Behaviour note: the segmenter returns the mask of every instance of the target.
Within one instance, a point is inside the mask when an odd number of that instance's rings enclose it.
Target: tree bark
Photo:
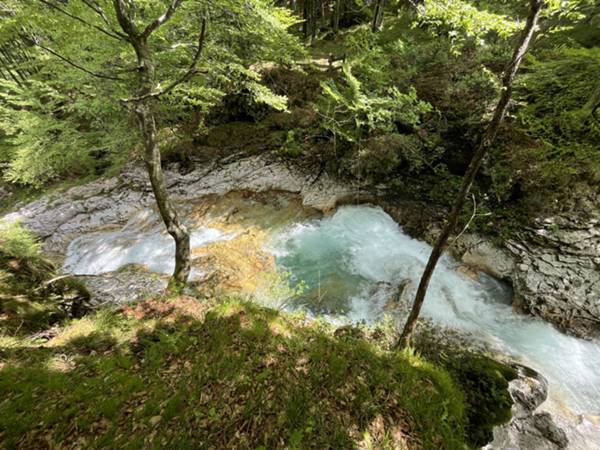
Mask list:
[[[303,18],[302,29],[303,35],[305,40],[307,40],[309,35],[309,24],[310,8],[310,4],[311,0],[304,0],[303,3]]]
[[[175,268],[169,284],[169,289],[174,290],[186,284],[188,279],[191,267],[190,260],[190,237],[186,226],[181,222],[176,210],[169,198],[161,162],[161,156],[158,142],[156,136],[157,129],[152,97],[146,97],[138,102],[135,106],[135,111],[144,144],[144,159],[159,212],[169,234],[173,237],[176,246],[175,257]],[[140,69],[140,80],[137,95],[143,97],[151,94],[154,86],[154,67],[145,39],[140,39],[137,45],[139,49],[138,54],[138,61]]]
[[[374,14],[373,18],[372,27],[372,31],[375,32],[381,30],[383,23],[383,19],[384,1],[386,0],[377,0],[375,6]]]
[[[503,88],[500,98],[494,112],[492,120],[485,131],[478,147],[475,152],[464,176],[461,187],[447,220],[433,248],[418,287],[413,306],[405,325],[401,336],[395,346],[401,348],[410,345],[411,341],[430,280],[438,261],[442,254],[449,237],[456,225],[468,194],[483,160],[495,138],[503,120],[512,94],[513,82],[522,60],[532,40],[539,17],[540,12],[544,5],[544,0],[530,0],[530,11],[526,24],[515,49],[511,60],[505,70],[502,82]]]
[[[333,33],[336,34],[339,32],[339,24],[341,15],[342,5],[342,0],[335,0],[332,24]]]
[[[168,232],[174,239],[176,248],[175,253],[175,268],[169,283],[168,290],[172,292],[177,290],[184,286],[187,282],[191,268],[190,257],[190,236],[187,228],[181,221],[177,212],[169,198],[161,162],[160,148],[158,143],[153,91],[155,84],[155,68],[151,50],[148,43],[148,38],[152,30],[148,33],[149,27],[143,32],[139,32],[134,23],[125,13],[125,9],[120,0],[114,0],[115,8],[119,22],[129,41],[136,53],[138,65],[138,78],[137,99],[134,103],[134,109],[143,141],[144,149],[144,160],[159,212]],[[178,6],[177,0],[172,5]]]

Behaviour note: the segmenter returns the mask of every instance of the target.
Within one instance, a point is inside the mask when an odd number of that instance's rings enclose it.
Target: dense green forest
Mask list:
[[[537,379],[521,363],[543,372],[533,357],[509,358],[514,348],[473,345],[478,330],[437,320],[447,311],[432,299],[468,296],[513,289],[505,307],[520,318],[531,313],[565,349],[582,345],[581,358],[600,361],[599,249],[600,135],[600,3],[596,0],[0,0],[0,214],[0,316],[0,448],[359,448],[363,449],[470,448],[566,448],[574,438],[593,449],[590,439],[564,431],[532,408],[521,416],[517,383]],[[347,264],[374,219],[373,232],[388,240],[364,245],[379,260],[386,259],[399,231],[384,235],[392,225],[432,245],[409,259],[395,252],[377,275],[357,264],[343,272],[322,264]],[[344,322],[358,296],[376,304],[379,294],[388,299],[374,320]],[[326,230],[346,211],[360,228],[355,237],[348,228],[333,228],[331,243],[320,234],[295,242],[307,230]],[[585,390],[597,378],[581,376],[581,393],[593,407],[573,408],[576,413],[600,415],[600,397]],[[483,238],[492,251],[486,261],[466,258]],[[329,196],[329,189],[346,192],[323,206],[309,199]],[[98,296],[98,282],[107,293],[127,287],[120,299]],[[376,210],[344,210],[345,203],[380,207]],[[283,234],[292,243],[282,251],[273,250]],[[397,263],[406,280],[386,274]],[[445,250],[460,262],[458,269],[447,262]],[[135,215],[137,211],[154,211],[155,219]],[[504,255],[510,253],[510,270],[502,270]],[[567,339],[561,332],[593,340]],[[402,240],[407,253],[417,244]],[[515,425],[515,416],[532,422]],[[462,283],[480,283],[470,291]],[[461,270],[465,281],[452,281]]]

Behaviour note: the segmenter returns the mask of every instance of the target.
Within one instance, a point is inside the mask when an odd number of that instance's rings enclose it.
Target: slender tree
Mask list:
[[[154,108],[154,102],[157,97],[171,90],[181,83],[185,81],[192,75],[203,48],[206,30],[206,19],[202,18],[197,49],[188,71],[180,78],[161,91],[155,92],[155,64],[153,54],[148,40],[155,31],[170,19],[180,5],[182,0],[173,0],[164,14],[158,17],[143,29],[139,29],[125,4],[125,0],[112,0],[118,22],[129,43],[133,48],[137,57],[138,77],[136,98],[125,100],[124,103],[131,103],[137,119],[144,146],[144,160],[153,191],[160,214],[168,232],[174,239],[176,248],[175,255],[175,267],[169,286],[171,290],[184,285],[187,281],[191,269],[190,258],[190,238],[188,229],[181,221],[178,214],[169,197],[161,164],[161,156],[157,133],[156,116]]]
[[[384,6],[385,0],[376,0],[375,6],[372,23],[372,31],[375,32],[379,31],[383,25],[383,18]]]
[[[13,133],[6,141],[12,145],[31,131],[28,125],[34,119],[46,124],[18,153],[35,157],[55,141],[71,139],[56,150],[43,152],[39,159],[44,160],[55,151],[61,157],[85,161],[85,149],[79,155],[72,148],[90,136],[90,146],[120,152],[131,148],[137,141],[130,131],[130,121],[137,123],[144,161],[160,216],[175,243],[175,267],[169,285],[172,290],[186,283],[190,273],[190,235],[169,196],[161,164],[160,137],[161,125],[191,112],[196,124],[199,111],[204,114],[232,89],[249,89],[256,101],[282,111],[287,106],[285,97],[276,95],[260,82],[259,74],[252,63],[289,61],[296,52],[301,53],[299,42],[286,29],[298,22],[288,11],[261,0],[225,0],[217,2],[201,0],[10,0],[0,26],[0,75],[11,79],[10,84],[22,84],[17,94],[11,89],[7,94],[15,105],[22,103],[21,95],[36,106],[26,118],[23,110],[17,109],[18,118],[11,122]],[[22,71],[30,67],[15,60],[18,51],[8,44],[25,35],[28,47],[34,46],[32,66],[39,70],[31,83],[25,83],[15,69]],[[27,161],[18,173],[7,171],[13,179],[33,184],[50,180],[52,176],[44,178],[42,163],[34,166]],[[80,105],[59,118],[53,112],[68,110],[71,103]],[[205,74],[187,85],[185,92],[180,86],[198,74]],[[197,67],[201,58],[204,62],[202,70]],[[210,41],[208,34],[209,16],[211,24]],[[43,101],[37,101],[38,96],[45,96]]]
[[[343,4],[343,0],[335,0],[332,18],[332,29],[334,34],[337,34],[339,31],[339,26],[342,10],[344,5]]]
[[[457,223],[464,204],[481,164],[494,141],[500,126],[503,121],[512,93],[514,80],[522,60],[532,41],[541,11],[544,6],[544,0],[530,0],[530,11],[523,31],[516,46],[512,57],[505,70],[502,81],[503,89],[492,119],[487,127],[467,169],[463,179],[461,187],[443,228],[435,243],[419,283],[413,306],[407,320],[400,338],[397,343],[396,347],[405,347],[409,345],[426,295],[430,280],[447,242]]]

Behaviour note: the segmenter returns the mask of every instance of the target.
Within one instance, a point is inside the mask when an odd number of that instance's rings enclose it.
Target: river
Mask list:
[[[344,206],[325,217],[280,212],[292,206],[269,212],[278,220],[265,220],[263,212],[255,213],[269,230],[263,249],[273,255],[276,269],[286,274],[292,286],[303,286],[302,293],[288,302],[288,308],[304,310],[337,323],[358,322],[373,324],[382,319],[389,295],[401,282],[415,287],[431,250],[430,246],[407,235],[396,222],[380,208],[369,206]],[[458,270],[460,265],[446,254],[436,269],[423,309],[423,315],[439,325],[452,327],[462,331],[542,373],[549,381],[550,399],[578,413],[600,415],[600,345],[565,335],[540,319],[515,312],[511,305],[512,289],[484,274]],[[64,270],[79,274],[98,274],[113,271],[132,263],[144,264],[149,271],[168,274],[173,268],[174,245],[153,212],[142,211],[135,214],[124,227],[87,234],[74,240],[68,247]],[[225,231],[220,227],[211,227],[200,221],[192,221],[192,247],[198,249],[216,242],[232,240],[240,231]],[[201,278],[202,268],[196,267],[191,278]]]

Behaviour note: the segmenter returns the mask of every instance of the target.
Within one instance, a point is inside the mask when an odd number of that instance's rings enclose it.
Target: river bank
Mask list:
[[[235,159],[229,163],[204,166],[182,173],[172,166],[168,172],[169,188],[179,202],[187,204],[199,219],[198,226],[205,226],[230,235],[243,231],[227,223],[230,218],[234,226],[249,210],[239,212],[242,204],[269,205],[273,192],[285,193],[287,205],[270,205],[271,210],[296,211],[278,222],[304,221],[331,215],[338,205],[370,203],[379,204],[412,235],[430,240],[435,234],[437,225],[444,213],[423,205],[391,198],[385,190],[369,189],[336,180],[326,174],[298,168],[268,156]],[[135,233],[148,230],[148,211],[153,201],[144,171],[133,167],[117,178],[94,182],[52,197],[46,197],[25,206],[6,218],[10,220],[21,218],[24,225],[41,236],[48,251],[64,256],[75,238],[94,232],[120,232],[123,225]],[[256,233],[245,236],[236,246],[237,258],[226,258],[232,247],[220,247],[216,238],[207,254],[206,250],[197,267],[206,267],[206,261],[211,260],[219,275],[216,279],[209,273],[198,274],[198,285],[213,288],[209,295],[229,284],[228,288],[256,290],[256,283],[246,282],[252,276],[274,267],[275,261],[264,253],[261,264],[252,264],[242,269],[230,261],[250,260],[256,261],[264,243],[264,236]],[[483,237],[464,234],[452,252],[468,267],[486,271],[513,284],[517,298],[536,298],[519,284],[519,274],[533,270],[537,276],[552,281],[552,275],[538,270],[539,263],[528,265],[516,262],[515,255],[505,249],[499,248]],[[105,273],[80,273],[95,297],[96,304],[116,303],[132,299],[132,293],[140,298],[163,286],[164,279],[145,270],[122,269],[119,265]],[[220,206],[217,198],[233,191],[242,191],[241,196]],[[580,294],[595,289],[575,279],[570,282],[580,287]],[[571,442],[578,442],[577,427],[571,426]],[[209,224],[202,221],[216,205],[216,210]],[[212,198],[191,206],[190,199]],[[548,254],[526,253],[534,259]],[[142,215],[127,225],[136,211]],[[200,247],[207,247],[210,241],[199,240]],[[565,272],[567,277],[572,273],[582,275],[577,270]],[[169,272],[166,266],[155,271]],[[232,274],[238,274],[238,280],[232,279]],[[239,285],[243,278],[247,286]],[[587,257],[579,255],[578,262]],[[590,226],[592,237],[595,228]],[[579,417],[580,424],[587,422]]]

